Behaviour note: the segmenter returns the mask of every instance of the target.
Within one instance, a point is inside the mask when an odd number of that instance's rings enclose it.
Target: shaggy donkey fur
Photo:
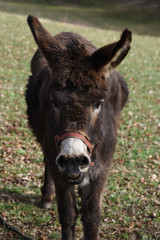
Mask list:
[[[75,223],[78,213],[74,188],[76,183],[78,185],[81,202],[81,217],[83,224],[83,240],[98,240],[98,231],[101,213],[101,206],[102,194],[107,178],[110,165],[112,159],[116,144],[120,113],[127,101],[128,97],[128,90],[126,82],[122,76],[114,69],[125,57],[130,49],[131,37],[131,32],[125,28],[122,34],[120,40],[97,50],[93,44],[77,34],[73,33],[64,32],[52,37],[42,25],[36,17],[28,16],[28,23],[38,47],[38,49],[32,58],[31,67],[32,74],[29,78],[26,93],[27,110],[29,123],[38,141],[42,147],[45,163],[45,173],[44,184],[42,188],[42,206],[45,208],[50,208],[55,193],[57,201],[59,217],[62,228],[62,240],[74,240]]]

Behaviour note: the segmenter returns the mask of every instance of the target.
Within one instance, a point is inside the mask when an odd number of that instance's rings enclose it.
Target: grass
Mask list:
[[[94,4],[91,10],[97,9],[97,12],[92,10],[93,17],[90,23],[84,15],[78,9],[88,7],[84,5],[80,6],[73,6],[81,13],[73,18],[65,5],[60,6],[64,11],[66,7],[66,23],[60,21],[64,12],[59,12],[60,5],[52,6],[46,14],[49,4],[36,5],[36,1],[30,1],[22,3],[18,1],[8,1],[0,1],[1,12],[0,17],[1,26],[0,31],[0,44],[1,48],[0,55],[0,89],[1,95],[0,116],[0,153],[1,157],[0,164],[0,211],[6,220],[24,233],[37,239],[60,239],[60,226],[58,222],[57,207],[54,199],[52,210],[48,211],[39,208],[40,196],[40,190],[43,180],[43,163],[41,151],[27,125],[26,108],[24,97],[24,90],[30,70],[29,63],[36,46],[26,23],[26,14],[33,5],[32,11],[43,18],[43,22],[49,31],[55,34],[62,31],[71,31],[78,32],[98,46],[115,41],[120,35],[119,29],[132,25],[127,17],[125,27],[122,19],[118,24],[114,14],[105,18],[107,22],[113,24],[105,30],[98,28],[102,19],[97,14],[98,10]],[[160,185],[159,181],[160,161],[159,149],[160,133],[160,98],[159,94],[160,84],[160,64],[159,60],[160,50],[160,39],[157,35],[159,26],[156,21],[152,21],[152,13],[149,24],[155,28],[148,28],[148,22],[146,15],[142,13],[143,24],[138,24],[136,18],[134,28],[141,29],[134,32],[131,52],[118,68],[127,80],[130,92],[130,98],[127,107],[123,110],[121,126],[119,130],[119,139],[107,187],[104,194],[103,211],[100,235],[101,240],[112,240],[131,239],[151,240],[160,238]],[[0,239],[6,240],[11,239],[20,239],[0,226]],[[81,234],[82,228],[79,218],[77,224],[77,235]],[[77,22],[81,22],[87,26],[73,25],[68,22],[75,22],[75,17]],[[55,16],[59,16],[58,21],[50,16],[52,10]],[[102,28],[106,27],[102,23]],[[94,28],[86,25],[97,27]]]

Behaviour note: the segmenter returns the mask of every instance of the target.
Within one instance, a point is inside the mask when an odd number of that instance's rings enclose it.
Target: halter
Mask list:
[[[67,138],[76,138],[81,140],[87,147],[90,153],[90,155],[91,155],[94,148],[94,146],[90,141],[88,137],[81,134],[82,133],[72,132],[64,132],[62,135],[58,136],[59,135],[55,136],[55,140],[56,144],[60,144],[58,143]],[[90,165],[93,166],[94,164],[92,161]]]

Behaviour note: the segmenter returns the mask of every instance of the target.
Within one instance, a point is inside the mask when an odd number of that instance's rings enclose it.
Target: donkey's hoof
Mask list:
[[[51,209],[52,207],[52,202],[41,202],[41,207],[44,209]]]

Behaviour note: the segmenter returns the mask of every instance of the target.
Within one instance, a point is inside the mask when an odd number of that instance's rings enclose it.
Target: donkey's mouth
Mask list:
[[[65,182],[72,185],[80,184],[83,180],[84,179],[84,175],[83,174],[79,174],[74,176],[69,176],[65,175],[64,178]]]
[[[73,175],[67,177],[70,179],[75,180],[79,178],[80,176],[80,174],[76,174],[78,175]]]

